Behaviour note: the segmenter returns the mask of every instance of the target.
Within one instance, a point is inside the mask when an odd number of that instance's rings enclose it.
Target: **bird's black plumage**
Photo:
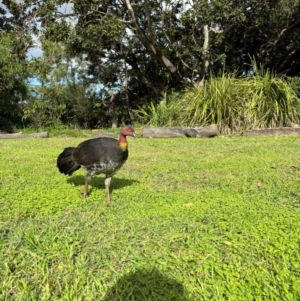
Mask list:
[[[103,137],[87,140],[82,142],[76,147],[68,147],[57,157],[57,166],[60,172],[67,175],[71,175],[82,166],[87,172],[85,180],[85,188],[84,195],[87,196],[88,183],[90,182],[92,176],[96,174],[104,173],[106,176],[105,184],[107,192],[107,198],[110,202],[110,196],[109,189],[111,178],[122,166],[126,161],[128,157],[128,150],[126,136],[135,136],[134,130],[129,126],[125,126],[121,131],[119,141],[113,138]]]
[[[58,156],[57,161],[57,166],[60,172],[65,174],[68,175],[72,175],[73,173],[74,172],[82,166],[79,165],[72,159],[72,155],[75,148],[73,147],[66,147],[63,152]]]

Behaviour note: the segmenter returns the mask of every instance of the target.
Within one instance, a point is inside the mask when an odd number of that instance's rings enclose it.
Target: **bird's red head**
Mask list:
[[[133,128],[129,125],[127,125],[123,127],[121,131],[121,135],[126,136],[131,136],[136,137],[136,135]]]

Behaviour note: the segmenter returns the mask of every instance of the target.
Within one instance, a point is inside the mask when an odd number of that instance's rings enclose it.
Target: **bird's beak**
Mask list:
[[[133,132],[132,131],[131,136],[136,138],[136,134]]]

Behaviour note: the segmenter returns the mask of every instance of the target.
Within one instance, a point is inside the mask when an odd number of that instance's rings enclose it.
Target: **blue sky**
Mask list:
[[[36,57],[40,57],[43,55],[42,51],[39,46],[38,38],[36,37],[34,37],[35,47],[29,49],[28,53],[27,54],[27,58],[30,59]],[[58,9],[59,12],[69,14],[67,13],[71,13],[73,8],[73,3],[63,3]],[[0,7],[4,9],[6,12],[6,16],[11,16],[11,15],[4,4],[0,3]]]
[[[33,36],[35,47],[29,49],[27,53],[27,58],[30,59],[43,56],[43,53],[39,45],[38,37]],[[71,3],[65,3],[59,7],[58,11],[62,13],[68,13],[72,12],[73,4]],[[38,81],[34,78],[30,79],[30,84],[33,85],[40,85],[40,82]]]
[[[29,49],[29,51],[27,53],[27,57],[30,59],[34,57],[41,57],[43,54],[41,49],[37,47],[38,48],[33,48]]]
[[[43,53],[39,46],[39,42],[37,37],[33,37],[34,39],[35,47],[29,49],[28,53],[27,54],[27,58],[30,59],[36,57],[40,57],[44,54]],[[71,3],[63,3],[58,9],[59,12],[67,14],[72,12],[73,6],[73,4]]]

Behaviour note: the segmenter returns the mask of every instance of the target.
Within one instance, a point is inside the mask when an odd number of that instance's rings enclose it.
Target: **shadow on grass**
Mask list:
[[[138,182],[137,180],[129,179],[120,179],[115,176],[114,175],[111,181],[110,189],[110,193],[111,192],[116,189],[120,189],[124,187],[129,186],[133,184]],[[89,185],[90,189],[89,188],[90,193],[94,188],[99,189],[105,189],[104,181],[106,176],[102,175],[96,175],[98,176],[93,176],[91,181]],[[85,176],[79,175],[75,175],[67,179],[67,182],[70,183],[74,184],[76,186],[82,186],[83,188],[85,181]]]
[[[110,288],[102,301],[165,301],[193,301],[188,298],[188,293],[182,284],[176,280],[164,275],[157,269],[148,270],[142,269],[144,270],[137,270],[125,275],[118,279],[116,283]]]

